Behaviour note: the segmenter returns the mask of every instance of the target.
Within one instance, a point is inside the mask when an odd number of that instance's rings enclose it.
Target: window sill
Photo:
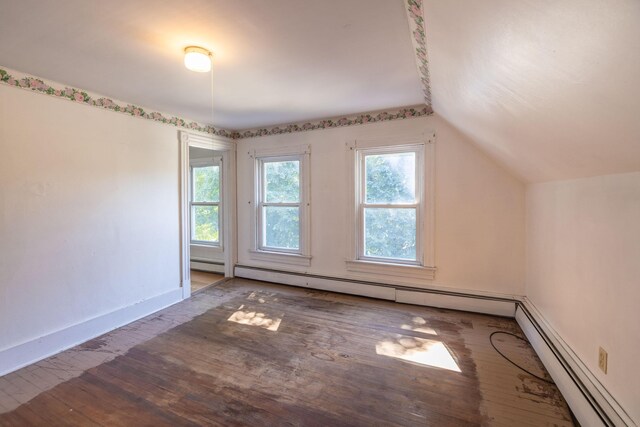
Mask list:
[[[277,263],[286,264],[296,265],[301,266],[310,266],[311,262],[311,256],[309,256],[298,254],[279,252],[261,251],[257,250],[249,250],[250,256],[252,259]]]
[[[412,265],[385,263],[359,260],[350,260],[346,261],[346,269],[351,272],[366,273],[380,275],[404,277],[427,280],[435,280],[435,275],[436,267],[432,267]]]

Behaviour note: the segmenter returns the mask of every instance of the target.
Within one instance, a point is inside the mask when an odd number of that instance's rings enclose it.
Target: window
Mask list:
[[[307,167],[309,154],[308,150],[279,150],[275,152],[255,153],[255,207],[255,243],[252,251],[256,258],[270,261],[309,265],[309,242],[308,231],[309,227],[308,210],[308,174]]]
[[[361,245],[359,259],[367,259],[417,264],[421,263],[418,257],[418,246],[421,240],[417,238],[418,224],[420,217],[420,195],[418,158],[421,158],[421,147],[409,147],[404,149],[395,148],[389,149],[373,149],[360,151],[359,156],[361,188],[359,206]]]
[[[347,142],[346,146],[351,165],[352,213],[349,223],[348,245],[350,252],[346,261],[346,270],[356,273],[365,280],[384,280],[384,276],[389,276],[390,280],[412,286],[435,278],[434,253],[434,208],[433,197],[434,175],[433,156],[435,137],[434,132],[426,132],[420,135],[394,138],[395,145],[389,145],[389,138],[373,138]]]
[[[283,157],[281,158],[265,158],[260,160],[260,182],[259,223],[260,234],[259,248],[265,250],[300,253],[300,222],[301,212],[300,159],[296,157]]]
[[[406,147],[387,147],[358,150],[358,197],[358,224],[359,244],[358,259],[385,262],[416,264],[422,264],[421,253],[421,241],[419,237],[420,223],[422,219],[421,195],[422,167],[422,146],[410,146]]]
[[[214,246],[220,246],[221,236],[221,161],[217,159],[213,161],[193,161],[191,167],[191,242],[194,244],[200,244]]]

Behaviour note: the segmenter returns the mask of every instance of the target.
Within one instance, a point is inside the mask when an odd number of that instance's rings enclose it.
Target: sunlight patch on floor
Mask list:
[[[260,327],[272,331],[277,331],[281,322],[282,318],[269,318],[264,313],[255,311],[243,310],[244,306],[243,305],[226,320],[240,324]]]
[[[438,335],[436,331],[433,328],[426,326],[426,321],[423,317],[416,316],[412,318],[412,324],[405,324],[401,325],[401,329],[433,335]]]
[[[443,343],[439,341],[398,335],[396,338],[388,339],[381,341],[376,344],[376,354],[395,358],[427,366],[444,369],[456,372],[461,372],[460,368],[447,348]]]

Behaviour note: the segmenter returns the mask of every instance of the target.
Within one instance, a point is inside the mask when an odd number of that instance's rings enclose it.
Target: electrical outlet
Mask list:
[[[599,354],[598,365],[601,370],[606,374],[607,372],[607,367],[608,355],[606,351],[601,347],[599,349]]]

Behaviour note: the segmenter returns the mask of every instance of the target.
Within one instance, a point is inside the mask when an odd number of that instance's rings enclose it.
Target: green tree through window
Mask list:
[[[290,250],[296,251],[300,249],[300,160],[294,160],[263,161],[262,167],[264,191],[262,197],[262,245],[268,248]]]
[[[416,152],[396,153],[364,154],[364,169],[365,189],[363,211],[364,255],[368,257],[384,258],[404,260],[416,260],[416,239],[417,219],[416,194]]]
[[[193,199],[192,202],[192,240],[202,242],[219,243],[220,239],[219,221],[220,211],[220,165],[208,165],[206,166],[193,166],[192,171]]]

